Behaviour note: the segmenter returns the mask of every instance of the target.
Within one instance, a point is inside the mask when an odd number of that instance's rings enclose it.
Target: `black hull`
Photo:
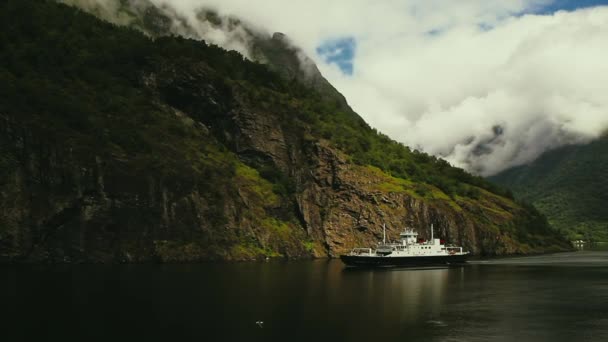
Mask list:
[[[339,257],[345,265],[355,267],[412,267],[450,265],[464,264],[468,255],[429,256],[411,257],[392,257],[370,256],[342,255]]]

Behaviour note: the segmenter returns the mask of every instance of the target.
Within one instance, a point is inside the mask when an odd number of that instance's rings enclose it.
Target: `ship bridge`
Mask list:
[[[400,238],[403,244],[406,245],[418,243],[417,242],[418,233],[414,231],[414,230],[410,228],[406,228],[404,232],[400,233]]]

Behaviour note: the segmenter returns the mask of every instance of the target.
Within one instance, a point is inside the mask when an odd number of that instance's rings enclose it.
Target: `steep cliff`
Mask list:
[[[566,242],[552,231],[535,209],[520,206],[489,184],[432,157],[412,151],[369,128],[338,96],[330,96],[305,82],[289,79],[239,55],[196,41],[170,37],[151,39],[138,32],[107,24],[77,10],[48,1],[7,1],[0,5],[0,259],[7,261],[185,261],[219,259],[238,260],[280,256],[292,258],[335,256],[357,245],[371,245],[380,238],[382,222],[387,224],[389,235],[394,237],[405,224],[417,227],[423,237],[432,222],[439,236],[479,254],[529,253],[568,248]]]

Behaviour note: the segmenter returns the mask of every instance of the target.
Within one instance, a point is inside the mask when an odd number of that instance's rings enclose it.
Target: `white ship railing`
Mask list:
[[[350,255],[372,255],[372,249],[370,248],[353,248],[350,253]]]

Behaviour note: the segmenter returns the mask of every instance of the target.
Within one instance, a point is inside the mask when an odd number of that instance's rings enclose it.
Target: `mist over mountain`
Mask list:
[[[345,106],[346,101],[340,93],[322,76],[315,63],[283,33],[278,32],[270,33],[263,28],[239,18],[227,15],[221,15],[213,8],[201,6],[195,7],[189,12],[179,12],[171,3],[148,0],[61,0],[60,2],[80,8],[112,23],[137,29],[151,37],[176,36],[205,41],[228,50],[237,51],[246,58],[266,65],[272,70],[280,74],[287,81],[296,81],[316,89],[322,94],[328,94],[334,98],[340,98]]]

